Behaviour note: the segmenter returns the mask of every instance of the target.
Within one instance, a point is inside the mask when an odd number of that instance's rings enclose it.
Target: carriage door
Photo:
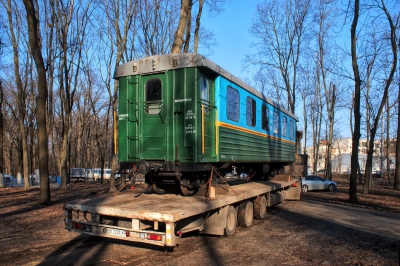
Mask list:
[[[209,160],[213,157],[215,157],[215,149],[214,151],[215,143],[214,137],[215,135],[215,129],[214,122],[215,110],[214,105],[213,82],[207,76],[200,74],[200,113],[201,117],[200,122],[201,123],[200,128],[201,132],[200,133],[201,142],[200,152],[202,160]]]
[[[142,76],[143,95],[142,99],[144,100],[141,126],[141,150],[142,158],[154,160],[161,160],[165,159],[165,120],[166,118],[165,97],[166,92],[164,86],[165,84],[163,75]]]

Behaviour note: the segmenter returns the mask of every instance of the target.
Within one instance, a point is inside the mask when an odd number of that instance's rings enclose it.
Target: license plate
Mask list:
[[[109,234],[117,236],[126,236],[126,232],[125,230],[113,229],[107,228],[107,229],[106,233]]]

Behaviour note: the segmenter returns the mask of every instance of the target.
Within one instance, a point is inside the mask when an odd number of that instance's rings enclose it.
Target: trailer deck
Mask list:
[[[148,242],[149,234],[160,240],[150,244],[171,246],[175,244],[175,236],[185,232],[200,230],[204,227],[205,220],[215,213],[219,214],[226,206],[236,206],[241,202],[255,198],[261,195],[268,195],[272,193],[278,196],[278,200],[267,197],[268,206],[273,205],[272,199],[278,203],[287,199],[300,200],[299,185],[295,189],[289,190],[298,180],[272,181],[267,182],[257,181],[248,182],[229,187],[229,191],[223,195],[217,195],[210,199],[203,196],[194,196],[188,197],[172,194],[159,195],[155,194],[139,194],[128,190],[119,195],[70,202],[63,204],[66,212],[65,227],[71,231],[77,231],[89,234],[140,242]],[[218,231],[209,230],[204,233],[221,232],[221,222],[217,221]],[[228,218],[223,217],[223,222]],[[209,224],[208,228],[213,227]]]

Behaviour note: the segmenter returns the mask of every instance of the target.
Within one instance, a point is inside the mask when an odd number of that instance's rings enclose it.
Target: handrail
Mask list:
[[[201,115],[202,119],[201,130],[202,137],[201,135],[202,141],[202,154],[206,153],[205,152],[204,134],[204,127],[205,129],[204,122],[205,124],[204,119],[204,106],[202,103],[201,108]]]

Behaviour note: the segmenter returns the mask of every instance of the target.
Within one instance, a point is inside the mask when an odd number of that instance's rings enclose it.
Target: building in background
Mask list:
[[[352,138],[342,138],[334,141],[332,151],[332,172],[337,173],[350,173],[352,142]],[[387,145],[381,140],[375,140],[374,145],[373,164],[372,168],[373,174],[379,174],[383,168],[386,173],[387,169],[386,159],[388,153],[390,160],[390,167],[393,171],[395,163],[395,155],[396,139],[392,139],[389,144],[389,154],[387,151]],[[325,169],[325,164],[327,153],[327,144],[325,140],[322,140],[319,145],[317,167],[316,171],[321,171]],[[361,172],[365,172],[365,167],[367,156],[368,143],[366,139],[361,139],[359,146],[359,163]],[[308,147],[306,151],[308,155],[308,168],[312,170],[314,162],[313,147]]]

